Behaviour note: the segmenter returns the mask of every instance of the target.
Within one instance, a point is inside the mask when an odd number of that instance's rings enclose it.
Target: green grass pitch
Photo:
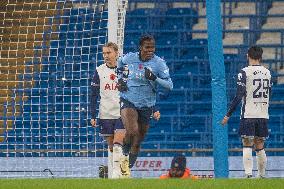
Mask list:
[[[0,179],[0,189],[284,189],[284,179],[208,179],[192,180],[170,179],[166,180],[152,179],[125,179],[121,180],[93,179]]]

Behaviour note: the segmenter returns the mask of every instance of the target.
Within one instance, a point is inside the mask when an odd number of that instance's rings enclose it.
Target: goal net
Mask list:
[[[92,127],[90,123],[89,98],[90,90],[90,82],[96,66],[102,64],[102,45],[109,41],[118,43],[122,54],[124,30],[124,20],[127,0],[21,0],[9,0],[0,3],[0,48],[1,52],[0,61],[0,114],[0,177],[98,177],[99,165],[106,165],[107,145],[99,135],[98,130]]]

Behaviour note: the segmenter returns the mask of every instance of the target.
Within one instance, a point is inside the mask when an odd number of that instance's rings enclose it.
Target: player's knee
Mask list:
[[[264,140],[262,137],[255,137],[254,142],[256,144],[262,144],[263,146]]]
[[[262,143],[258,144],[255,144],[255,151],[262,151],[260,150],[264,149],[264,144]]]
[[[122,145],[123,143],[123,138],[119,139],[114,140],[113,144],[118,144]]]
[[[118,143],[122,144],[123,143],[123,139],[124,139],[126,135],[125,136],[125,132],[115,132],[114,139],[113,143]]]
[[[260,137],[256,137],[254,140],[255,148],[256,150],[260,150],[264,148],[264,139]]]
[[[243,137],[242,139],[243,147],[252,147],[253,145],[253,138],[249,137]]]

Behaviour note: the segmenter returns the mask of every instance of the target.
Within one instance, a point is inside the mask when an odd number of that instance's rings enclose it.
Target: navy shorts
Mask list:
[[[124,129],[124,128],[121,118],[117,119],[100,119],[99,118],[98,123],[100,127],[100,136],[113,136],[115,131],[117,130],[121,130]]]
[[[121,110],[125,108],[129,108],[134,109],[137,111],[138,115],[138,122],[143,124],[144,125],[148,125],[150,121],[152,113],[153,113],[153,107],[146,107],[138,108],[134,106],[134,104],[122,98],[120,100],[120,108]]]
[[[260,118],[243,118],[242,120],[241,118],[240,124],[239,133],[241,137],[255,137],[267,138],[268,136],[268,119]]]

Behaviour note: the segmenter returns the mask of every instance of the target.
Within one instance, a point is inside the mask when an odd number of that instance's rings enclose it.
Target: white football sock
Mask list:
[[[250,147],[243,147],[243,164],[246,176],[247,175],[252,175],[253,163],[252,152],[252,148]]]
[[[256,151],[257,169],[258,167],[258,177],[265,177],[265,172],[266,168],[267,160],[266,154],[264,149],[263,149],[259,151]]]
[[[113,168],[113,154],[108,147],[108,178],[112,178]]]
[[[120,161],[121,157],[123,154],[122,150],[122,146],[119,144],[114,144],[113,149],[113,173],[112,178],[120,178],[121,176]]]

